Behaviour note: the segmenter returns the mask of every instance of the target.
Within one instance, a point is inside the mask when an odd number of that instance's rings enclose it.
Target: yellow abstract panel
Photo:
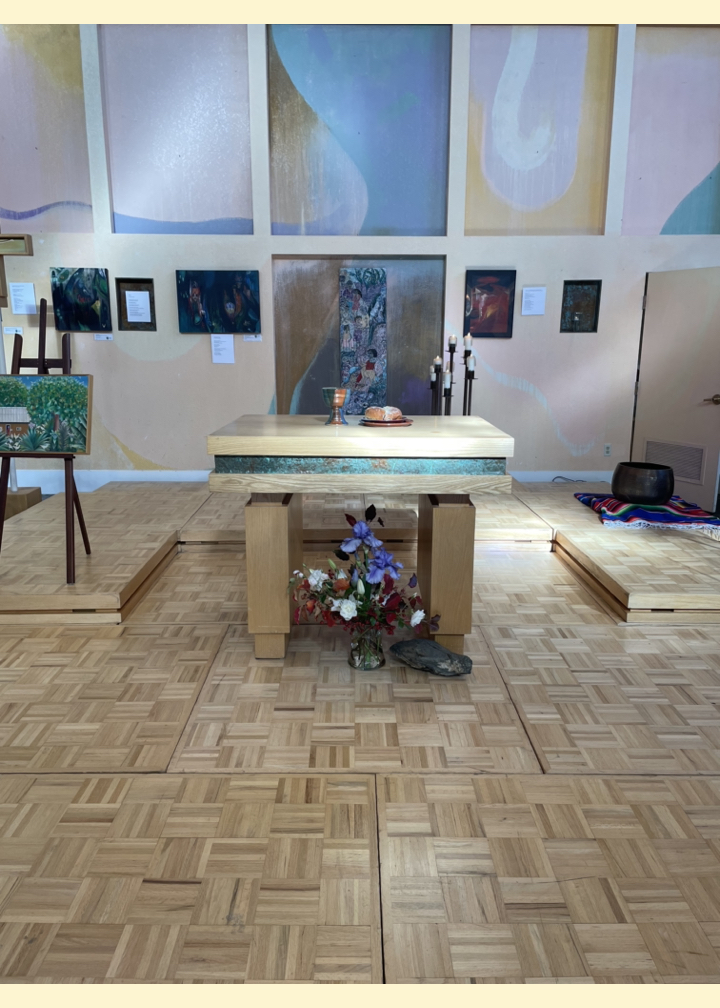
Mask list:
[[[602,234],[604,227],[617,28],[611,25],[475,25],[472,29],[465,231],[467,235],[572,234]]]

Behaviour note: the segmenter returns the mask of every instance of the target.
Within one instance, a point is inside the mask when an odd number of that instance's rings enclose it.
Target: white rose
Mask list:
[[[414,611],[409,624],[413,627],[417,626],[425,617],[425,612],[421,609]]]
[[[326,574],[322,570],[316,569],[310,569],[308,575],[308,581],[311,588],[316,589],[320,587],[328,578]]]
[[[357,602],[353,599],[343,599],[340,603],[339,610],[340,614],[346,621],[354,618],[357,614]]]

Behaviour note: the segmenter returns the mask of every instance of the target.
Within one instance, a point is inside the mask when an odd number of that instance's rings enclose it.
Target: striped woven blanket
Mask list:
[[[684,531],[698,531],[720,540],[720,519],[701,509],[695,504],[687,502],[678,496],[673,496],[665,505],[639,505],[622,502],[611,496],[576,492],[575,496],[579,501],[597,512],[602,523],[609,526],[640,528],[657,528]]]

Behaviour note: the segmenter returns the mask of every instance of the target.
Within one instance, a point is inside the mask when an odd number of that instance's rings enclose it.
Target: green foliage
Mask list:
[[[26,386],[17,377],[4,375],[0,377],[0,407],[26,407],[28,399],[28,392]]]
[[[31,418],[36,424],[51,427],[56,414],[69,425],[86,419],[88,404],[88,391],[86,386],[69,376],[48,376],[42,378],[32,386],[28,396],[27,408]]]
[[[22,451],[34,452],[46,450],[51,441],[47,433],[43,428],[30,426],[28,432],[20,437],[17,442],[18,447],[17,450]]]
[[[8,436],[4,431],[0,429],[0,451],[10,451],[14,450],[14,439]]]

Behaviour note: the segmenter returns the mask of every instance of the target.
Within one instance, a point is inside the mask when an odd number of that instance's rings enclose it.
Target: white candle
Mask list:
[[[431,382],[435,382],[436,380],[436,371],[434,365],[430,365],[430,378]]]
[[[474,372],[475,368],[475,358],[472,354],[467,361],[467,368],[469,372]]]
[[[472,349],[472,336],[468,334],[464,336],[464,347],[467,351]]]
[[[442,366],[442,360],[440,356],[436,356],[433,362],[435,366]]]
[[[447,389],[451,387],[452,380],[452,376],[449,370],[444,372],[444,387]]]
[[[457,341],[457,337],[455,334],[451,334],[449,338],[449,344],[452,348],[456,345]]]

